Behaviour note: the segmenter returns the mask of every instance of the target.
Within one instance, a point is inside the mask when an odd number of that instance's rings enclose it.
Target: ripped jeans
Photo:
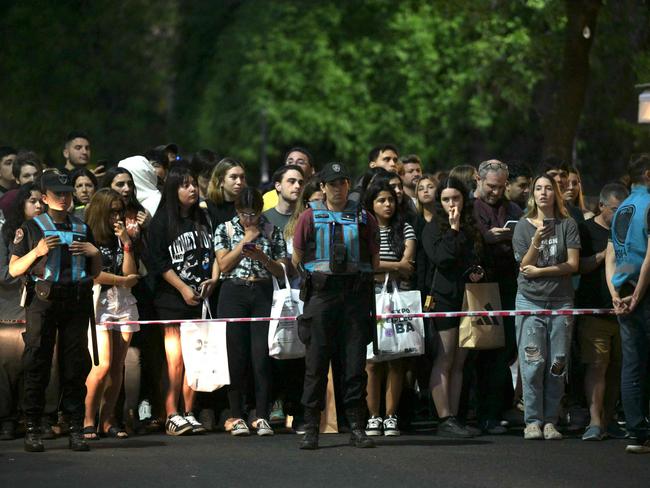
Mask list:
[[[523,389],[524,417],[526,424],[536,423],[542,426],[547,423],[557,424],[562,397],[564,393],[570,350],[573,316],[517,316],[515,320],[518,350]],[[572,307],[573,301],[547,301],[531,300],[518,293],[516,297],[516,310],[537,309],[559,309]]]

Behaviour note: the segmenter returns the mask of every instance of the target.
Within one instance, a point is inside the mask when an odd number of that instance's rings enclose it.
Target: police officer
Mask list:
[[[26,417],[25,451],[41,453],[44,449],[40,428],[54,348],[58,330],[59,354],[62,398],[60,406],[70,422],[69,447],[77,451],[85,451],[89,449],[82,432],[86,391],[85,381],[91,366],[87,343],[87,329],[92,311],[92,279],[101,271],[101,257],[85,224],[68,213],[71,206],[73,189],[67,176],[55,170],[42,174],[40,182],[44,202],[48,207],[47,212],[26,222],[16,231],[8,272],[14,277],[26,275],[26,329],[23,335],[25,346],[23,355],[24,385],[23,407]]]
[[[627,429],[633,442],[626,447],[626,452],[637,453],[650,453],[650,427],[647,422],[646,413],[648,402],[644,391],[646,383],[648,361],[650,350],[650,295],[647,290],[650,283],[650,249],[649,245],[650,225],[650,154],[642,154],[632,160],[628,166],[628,174],[632,186],[630,195],[618,207],[611,223],[611,239],[608,243],[605,262],[607,282],[620,326],[622,356],[621,375],[621,395]]]
[[[341,163],[329,163],[319,174],[325,201],[312,203],[310,208],[303,212],[296,226],[294,242],[293,264],[304,271],[301,295],[305,303],[303,314],[299,318],[299,336],[306,346],[304,390],[302,400],[305,410],[305,434],[300,445],[300,449],[317,449],[320,418],[320,412],[324,408],[330,356],[337,353],[342,364],[343,386],[343,402],[351,430],[350,444],[359,447],[374,447],[374,443],[365,435],[366,395],[367,376],[365,372],[366,348],[370,340],[374,304],[373,269],[379,265],[378,227],[374,218],[348,199],[350,187],[350,175]]]

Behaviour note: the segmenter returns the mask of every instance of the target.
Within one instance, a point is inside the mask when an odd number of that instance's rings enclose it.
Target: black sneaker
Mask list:
[[[165,424],[165,428],[167,435],[179,436],[191,432],[193,429],[192,424],[185,419],[184,417],[177,413],[174,413],[169,416]]]
[[[365,431],[366,436],[381,436],[383,433],[383,418],[376,416],[372,416],[368,419]]]
[[[445,437],[458,438],[472,438],[473,436],[468,430],[459,423],[455,417],[451,416],[439,424],[437,431],[438,435]]]

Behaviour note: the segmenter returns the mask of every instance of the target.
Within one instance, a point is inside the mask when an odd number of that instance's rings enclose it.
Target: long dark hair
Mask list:
[[[40,188],[37,184],[32,182],[21,186],[13,203],[10,211],[6,217],[6,221],[2,227],[2,234],[5,244],[9,244],[13,241],[17,229],[22,225],[25,220],[25,203],[31,196],[32,191],[36,191],[41,192]]]
[[[178,235],[180,231],[181,214],[180,213],[180,202],[178,196],[178,190],[184,183],[190,180],[196,185],[198,194],[198,185],[189,167],[183,164],[175,164],[170,170],[164,184],[161,204],[159,209],[156,213],[162,212],[166,213],[168,234],[167,237],[169,242],[173,241]],[[206,214],[199,206],[199,198],[190,209],[188,217],[193,221],[195,230],[198,232],[200,226],[205,226],[206,229],[211,229]],[[200,238],[198,242],[202,242]]]
[[[127,210],[143,211],[144,207],[138,202],[136,195],[137,195],[137,190],[133,176],[130,171],[122,167],[116,166],[108,169],[102,179],[100,188],[112,188],[112,183],[116,176],[120,174],[128,174],[133,184],[133,191],[127,202],[125,202]]]
[[[477,255],[481,256],[483,252],[483,239],[476,225],[473,215],[473,203],[469,197],[468,189],[457,177],[449,176],[441,181],[436,188],[434,218],[439,229],[445,231],[450,228],[448,216],[442,205],[442,192],[446,189],[455,189],[461,193],[463,200],[463,206],[461,211],[460,226],[460,231],[466,233],[474,242],[474,250]]]
[[[388,183],[388,181],[376,180],[369,185],[364,194],[363,207],[375,217],[374,206],[374,201],[381,192],[385,191],[390,193],[394,199],[396,207],[394,212],[389,222],[388,242],[390,247],[400,259],[404,255],[405,246],[404,237],[405,215],[399,211],[399,206],[396,193],[392,187]]]

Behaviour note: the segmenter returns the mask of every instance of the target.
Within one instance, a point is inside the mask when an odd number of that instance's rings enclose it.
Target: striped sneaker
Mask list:
[[[169,415],[165,424],[165,428],[167,435],[179,436],[188,433],[192,431],[193,427],[184,417],[177,413]]]
[[[274,432],[269,423],[266,419],[258,419],[255,424],[255,428],[258,436],[273,436]]]
[[[185,420],[191,424],[192,428],[192,434],[201,434],[206,432],[207,430],[202,423],[197,420],[192,412],[187,412],[184,416]]]

